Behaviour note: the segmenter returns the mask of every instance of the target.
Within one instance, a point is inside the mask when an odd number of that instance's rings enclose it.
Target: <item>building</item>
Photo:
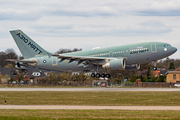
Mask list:
[[[8,68],[0,67],[0,71],[1,75],[6,75],[6,74],[10,76],[10,79],[13,79],[14,75],[15,73],[16,75],[16,69],[14,68],[15,69]]]
[[[180,83],[180,71],[170,71],[166,73],[166,82],[169,83]]]
[[[30,68],[32,69],[27,69],[26,73],[23,80],[26,84],[28,80],[29,82],[27,83],[30,83],[37,84],[39,80],[43,78],[45,76],[44,71],[39,70],[41,69],[36,69]],[[18,73],[16,69],[17,68],[10,69],[12,68],[8,68],[0,67],[0,83],[2,82],[1,79],[2,76],[6,75],[6,74],[10,76],[9,80],[18,80]]]
[[[39,80],[43,79],[45,75],[44,71],[31,70],[27,70],[29,71],[25,74],[24,79],[26,81],[30,81],[27,83],[32,84],[38,84]]]

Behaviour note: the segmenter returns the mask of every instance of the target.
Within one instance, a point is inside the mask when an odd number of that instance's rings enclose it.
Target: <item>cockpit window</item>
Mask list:
[[[170,44],[166,44],[166,45],[163,46],[165,47],[170,47],[171,45]]]

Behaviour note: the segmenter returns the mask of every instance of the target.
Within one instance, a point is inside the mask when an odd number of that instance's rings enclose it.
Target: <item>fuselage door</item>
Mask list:
[[[57,66],[57,57],[52,57],[52,66]]]
[[[109,57],[113,57],[113,51],[110,51],[109,53]]]
[[[157,52],[156,45],[157,44],[151,44],[151,53],[156,53]]]

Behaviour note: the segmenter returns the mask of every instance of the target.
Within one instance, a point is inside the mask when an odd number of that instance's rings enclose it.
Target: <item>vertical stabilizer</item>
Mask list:
[[[20,30],[14,30],[9,32],[11,33],[11,34],[15,41],[17,45],[20,50],[20,51],[25,59],[28,58],[29,58],[42,55],[47,55],[52,54],[48,52],[41,47],[29,37]]]

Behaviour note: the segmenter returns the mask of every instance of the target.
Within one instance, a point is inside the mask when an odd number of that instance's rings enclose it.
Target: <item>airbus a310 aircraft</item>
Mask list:
[[[10,32],[22,54],[24,58],[23,60],[9,59],[6,61],[16,62],[17,66],[21,68],[22,67],[32,66],[36,68],[53,71],[67,72],[68,71],[91,71],[91,77],[97,77],[97,78],[101,77],[105,77],[109,78],[111,74],[101,73],[100,71],[102,68],[116,70],[136,70],[140,68],[140,64],[145,63],[153,62],[171,55],[177,51],[177,48],[174,47],[167,43],[159,42],[149,42],[133,44],[120,46],[111,47],[91,50],[60,54],[54,54],[49,52],[45,50],[41,47],[29,37],[20,30],[12,30],[14,31],[10,31]]]

